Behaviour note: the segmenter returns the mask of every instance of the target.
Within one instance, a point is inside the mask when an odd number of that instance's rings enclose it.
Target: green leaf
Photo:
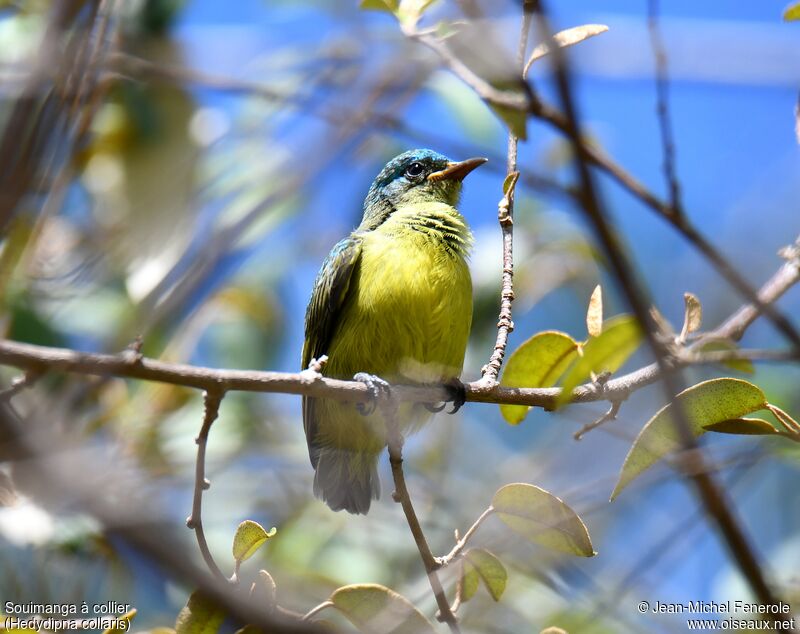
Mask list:
[[[800,2],[796,2],[786,7],[784,11],[782,16],[784,21],[796,21],[800,20]]]
[[[609,26],[601,24],[588,24],[560,31],[552,36],[559,48],[565,48],[576,44],[607,31]],[[535,47],[527,63],[528,66],[534,62],[550,53],[549,42],[544,42]]]
[[[504,196],[508,197],[511,190],[515,187],[520,175],[519,171],[515,171],[506,175],[502,187],[502,189]]]
[[[234,537],[232,550],[234,559],[239,562],[243,562],[252,556],[267,540],[276,534],[277,530],[274,526],[268,533],[259,523],[247,519],[238,526]]]
[[[578,343],[568,335],[557,331],[545,331],[536,334],[521,345],[510,357],[507,362],[501,378],[501,385],[507,387],[550,387],[554,385],[577,355]],[[519,424],[526,416],[530,408],[523,405],[500,405],[500,410],[505,420],[511,424]]]
[[[643,428],[634,442],[626,458],[617,484],[611,496],[612,500],[635,478],[664,456],[681,448],[680,436],[673,415],[673,403],[679,401],[694,436],[699,436],[706,432],[708,426],[734,419],[738,419],[747,414],[766,408],[767,404],[764,394],[758,387],[746,381],[732,378],[721,378],[699,383],[678,394],[673,402],[663,407]]]
[[[682,328],[681,339],[685,340],[687,335],[700,329],[702,322],[702,307],[698,297],[691,293],[687,292],[684,295],[685,308],[684,323]]]
[[[765,420],[758,418],[734,418],[703,426],[704,430],[719,433],[742,435],[769,435],[776,434],[777,430],[769,423]]]
[[[713,338],[702,343],[696,350],[698,353],[719,351],[728,352],[736,351],[738,347],[736,343],[729,339],[719,338]],[[753,374],[755,371],[753,364],[749,359],[735,359],[721,362],[722,365],[734,370],[745,373]]]
[[[360,0],[359,8],[363,10],[371,10],[388,12],[393,14],[397,12],[399,7],[399,0]]]
[[[190,596],[187,603],[177,616],[175,627],[176,634],[217,634],[226,614],[214,603],[198,592],[194,592]]]
[[[602,290],[600,285],[598,284],[593,291],[589,301],[586,318],[587,332],[590,337],[598,337],[602,332],[603,313]]]
[[[103,634],[113,634],[119,632],[126,632],[130,631],[130,626],[133,619],[137,613],[137,609],[132,609],[124,614],[116,618],[115,624],[113,627],[107,628],[103,631]],[[122,625],[123,622],[126,625]]]
[[[480,577],[475,567],[465,561],[462,561],[462,570],[460,591],[461,601],[464,602],[469,601],[477,592],[480,582]]]
[[[468,574],[466,570],[470,568],[475,571],[483,582],[492,597],[495,601],[499,601],[506,587],[507,579],[507,573],[505,568],[498,558],[488,551],[483,549],[470,549],[465,553],[465,575]]]
[[[493,498],[492,505],[499,518],[514,531],[531,541],[559,551],[581,556],[590,557],[595,555],[586,526],[575,512],[561,500],[541,488],[528,484],[517,483],[507,485],[498,490]]]
[[[332,594],[330,599],[338,610],[353,623],[360,632],[372,634],[436,634],[433,625],[404,597],[384,586],[377,584],[361,584],[341,587]]]
[[[501,119],[512,134],[522,141],[527,140],[527,113],[523,110],[492,104],[487,104],[494,113]]]
[[[594,373],[608,372],[612,373],[619,369],[636,350],[640,345],[642,338],[642,332],[635,317],[628,315],[619,315],[606,321],[599,336],[590,338],[582,349],[583,353],[569,371],[563,381],[563,390],[558,399],[559,406],[569,402],[572,390],[590,377]]]

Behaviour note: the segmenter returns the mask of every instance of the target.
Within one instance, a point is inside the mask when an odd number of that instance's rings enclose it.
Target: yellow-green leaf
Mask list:
[[[520,140],[525,141],[527,138],[527,113],[523,110],[492,104],[487,104],[506,125],[510,132]]]
[[[703,342],[696,350],[698,353],[719,351],[726,352],[731,352],[735,351],[739,348],[736,343],[729,339],[718,338],[714,338]],[[752,362],[748,359],[730,359],[732,360],[722,361],[721,364],[729,368],[740,372],[752,374],[756,371]]]
[[[360,0],[359,8],[363,10],[371,10],[382,11],[392,13],[397,13],[399,6],[399,0]]]
[[[720,433],[743,435],[769,435],[776,434],[777,430],[769,423],[766,420],[758,418],[734,418],[703,426],[704,430]]]
[[[507,362],[501,378],[501,385],[508,387],[550,387],[554,385],[577,355],[577,342],[568,335],[557,331],[545,331],[536,334],[521,345],[510,357]],[[530,408],[523,405],[500,405],[501,413],[506,421],[512,424],[519,424],[526,416]]]
[[[800,20],[800,2],[795,2],[786,7],[783,13],[783,21],[796,21]]]
[[[477,574],[483,582],[492,597],[495,601],[499,601],[506,587],[507,579],[507,573],[505,568],[496,556],[484,549],[470,549],[465,554],[465,569],[472,568]]]
[[[194,592],[190,596],[187,603],[177,616],[175,627],[176,634],[217,634],[226,614],[213,602],[198,592]]]
[[[341,587],[332,594],[330,599],[338,610],[353,623],[360,632],[372,634],[435,634],[435,630],[430,622],[406,598],[384,586],[377,584],[361,584]]]
[[[514,531],[531,541],[562,552],[588,557],[595,555],[587,528],[577,514],[561,500],[541,488],[528,484],[516,483],[507,485],[498,490],[493,498],[492,505],[499,518]]]
[[[589,301],[586,318],[587,331],[590,337],[598,337],[602,332],[603,313],[602,292],[601,286],[598,284],[592,293]]]
[[[462,567],[460,593],[461,601],[464,602],[469,601],[477,592],[480,582],[480,577],[475,567],[462,560]]]
[[[695,332],[700,329],[702,322],[702,307],[698,297],[691,293],[687,292],[684,295],[685,309],[684,322],[681,334],[681,339],[685,340],[686,336],[690,333]]]
[[[601,24],[588,24],[560,31],[552,36],[559,48],[565,48],[576,44],[607,31],[609,26]],[[530,66],[534,62],[550,53],[549,42],[543,42],[534,48],[526,66]]]
[[[102,634],[111,634],[119,632],[126,632],[130,631],[130,626],[133,619],[137,613],[137,609],[132,609],[122,615],[122,616],[116,617],[115,625],[104,630]]]
[[[268,533],[259,523],[250,520],[246,520],[239,525],[234,537],[232,550],[234,559],[239,562],[243,562],[253,555],[268,539],[276,534],[277,529],[273,526]]]
[[[743,417],[747,414],[766,408],[767,404],[764,394],[758,387],[746,381],[732,378],[720,378],[700,383],[681,392],[672,403],[666,405],[644,426],[634,442],[626,458],[617,484],[611,496],[612,500],[635,478],[664,456],[681,448],[682,444],[676,422],[673,417],[673,402],[678,401],[694,435],[699,436],[706,432],[709,425]]]
[[[558,405],[562,405],[568,402],[572,397],[571,393],[574,388],[589,378],[593,373],[614,372],[619,369],[636,350],[640,345],[642,338],[642,332],[636,319],[629,315],[619,315],[606,321],[599,336],[590,338],[582,349],[583,354],[577,360],[565,376],[563,383],[563,391],[558,400]]]

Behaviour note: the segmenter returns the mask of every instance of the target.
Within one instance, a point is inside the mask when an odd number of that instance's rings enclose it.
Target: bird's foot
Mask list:
[[[360,414],[367,416],[371,414],[375,411],[379,399],[384,398],[388,398],[391,392],[389,383],[377,376],[362,372],[353,375],[353,380],[361,382],[367,386],[369,394],[369,400],[365,403],[357,403],[356,407]]]
[[[448,392],[449,399],[440,405],[438,404],[425,403],[421,404],[432,413],[437,413],[442,411],[446,406],[448,402],[452,402],[454,407],[447,413],[454,414],[459,411],[466,401],[466,388],[463,382],[459,379],[454,377],[445,381],[443,385]]]

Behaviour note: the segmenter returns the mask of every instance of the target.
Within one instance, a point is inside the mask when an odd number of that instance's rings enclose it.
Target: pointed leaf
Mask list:
[[[198,592],[194,592],[190,596],[187,603],[177,616],[175,628],[176,634],[216,634],[220,628],[225,617],[225,613],[213,602]]]
[[[493,554],[486,550],[482,549],[470,549],[465,554],[465,569],[472,568],[477,574],[483,582],[492,597],[495,601],[499,601],[505,589],[507,581],[507,573],[505,568],[501,562]]]
[[[510,357],[507,362],[501,378],[501,385],[508,387],[550,387],[554,385],[577,355],[577,342],[568,335],[557,331],[545,331],[536,334],[521,345]],[[530,408],[526,406],[514,405],[500,405],[501,413],[506,421],[512,424],[518,424],[524,419]]]
[[[525,111],[500,105],[488,104],[497,116],[503,121],[510,132],[520,140],[524,141],[527,140],[527,114]]]
[[[531,541],[559,551],[582,556],[590,557],[595,555],[586,526],[575,512],[561,500],[541,488],[528,484],[517,483],[507,485],[498,490],[493,498],[492,505],[498,517],[514,531]]]
[[[703,342],[700,346],[695,349],[698,353],[719,351],[732,352],[738,349],[737,344],[730,339],[718,338],[714,338]],[[740,372],[752,374],[756,371],[752,362],[748,359],[734,359],[721,362],[721,364],[729,368]]]
[[[786,7],[784,11],[782,16],[784,21],[796,21],[800,20],[800,2],[795,2]]]
[[[576,44],[607,31],[609,26],[600,24],[588,24],[564,30],[554,34],[553,39],[560,48],[565,48]],[[550,50],[549,42],[543,42],[534,48],[526,66],[529,66],[536,61],[549,54]]]
[[[769,423],[765,420],[758,418],[737,418],[718,422],[703,426],[704,430],[719,433],[742,435],[769,435],[776,434],[777,430]]]
[[[332,594],[330,599],[336,608],[353,623],[360,632],[371,634],[436,634],[432,624],[404,597],[384,586],[377,584],[363,584],[340,587]]]
[[[461,601],[464,602],[469,601],[477,592],[480,582],[480,577],[475,567],[465,561],[462,561],[461,583],[460,590]]]
[[[602,292],[601,286],[598,284],[593,291],[589,301],[586,318],[587,331],[590,337],[598,337],[602,332],[603,313]]]
[[[684,321],[681,333],[681,339],[685,340],[687,335],[700,329],[702,322],[702,307],[700,301],[694,294],[686,292],[684,294],[685,310]]]
[[[707,426],[742,417],[747,414],[766,408],[767,404],[764,394],[758,387],[746,381],[732,378],[720,378],[700,383],[681,392],[672,403],[666,405],[646,424],[637,437],[626,458],[617,484],[611,496],[612,500],[635,478],[665,455],[681,448],[682,444],[673,414],[673,402],[679,401],[693,433],[698,437],[707,431]]]
[[[250,520],[246,520],[239,525],[234,537],[232,550],[234,558],[239,562],[243,562],[253,555],[268,539],[276,534],[277,530],[274,526],[268,533],[259,523]]]
[[[628,315],[619,315],[606,321],[599,336],[590,338],[582,348],[583,353],[570,369],[563,381],[563,390],[558,399],[559,406],[569,402],[572,390],[590,377],[593,373],[614,372],[619,369],[636,350],[640,345],[642,338],[642,332],[635,317]]]

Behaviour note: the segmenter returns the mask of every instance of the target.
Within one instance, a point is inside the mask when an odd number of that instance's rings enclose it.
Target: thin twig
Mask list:
[[[514,269],[513,251],[514,199],[519,173],[517,169],[518,138],[509,127],[507,149],[506,172],[503,196],[498,206],[498,220],[502,234],[502,260],[503,264],[500,307],[495,345],[488,362],[482,369],[481,381],[488,387],[493,386],[497,381],[504,358],[509,336],[514,328],[512,309],[512,303],[514,299],[513,281]],[[528,44],[534,0],[526,0],[523,4],[523,15],[520,32],[517,56],[517,65],[523,82],[525,78],[524,65]]]
[[[683,216],[680,192],[680,186],[677,176],[675,164],[675,146],[669,112],[669,98],[668,65],[667,56],[659,26],[659,13],[658,0],[648,0],[648,24],[650,33],[651,45],[655,57],[656,68],[657,111],[661,135],[663,152],[663,166],[670,193],[670,204],[674,215],[678,217]]]
[[[20,376],[13,379],[9,387],[1,391],[0,392],[0,402],[6,402],[22,391],[32,386],[41,376],[41,371],[34,369],[29,369]]]
[[[191,515],[187,519],[186,523],[189,528],[194,530],[200,551],[206,564],[213,575],[223,581],[228,580],[218,567],[210,552],[205,536],[202,519],[202,493],[210,487],[210,483],[205,476],[205,457],[209,432],[212,425],[218,416],[219,409],[224,393],[221,389],[214,390],[208,389],[204,394],[204,417],[201,429],[196,439],[197,449],[193,502]]]
[[[619,412],[622,403],[619,399],[611,402],[610,408],[601,416],[596,420],[584,425],[582,428],[575,432],[573,436],[575,440],[581,440],[584,435],[589,432],[612,420],[615,420]]]
[[[448,565],[461,554],[466,546],[468,541],[487,518],[494,513],[494,508],[491,506],[484,511],[462,537],[458,539],[452,550],[446,555],[436,559],[438,567],[444,567]]]
[[[397,418],[397,404],[392,398],[382,405],[387,426],[387,444],[395,490],[392,495],[393,499],[401,505],[427,574],[428,579],[439,609],[438,619],[446,623],[453,634],[460,634],[460,629],[455,615],[452,611],[437,573],[438,564],[430,549],[412,503],[405,479],[402,465],[403,461],[402,455],[403,439]]]

